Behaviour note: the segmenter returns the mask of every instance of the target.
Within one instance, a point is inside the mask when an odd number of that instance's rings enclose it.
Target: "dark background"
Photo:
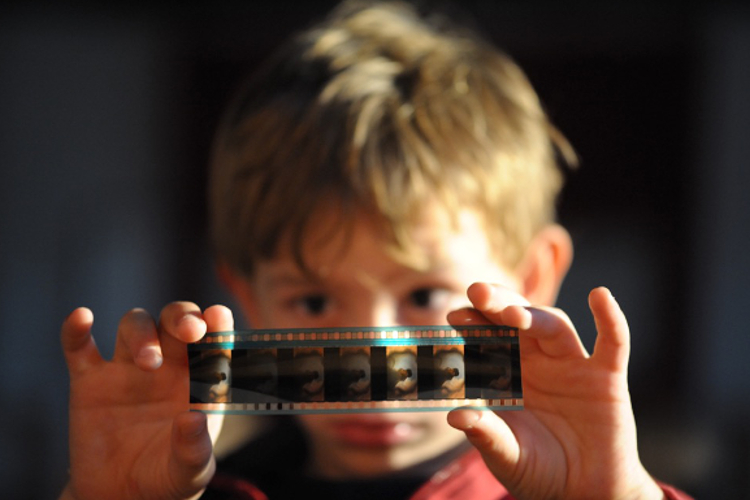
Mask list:
[[[0,476],[5,498],[54,498],[65,482],[67,466],[67,375],[58,343],[59,324],[72,309],[83,304],[95,310],[97,341],[105,355],[111,355],[118,318],[131,307],[146,307],[155,313],[167,302],[183,298],[205,306],[230,300],[215,280],[206,241],[204,188],[207,153],[218,114],[243,75],[291,32],[321,16],[335,1],[192,2],[192,7],[31,3],[0,7],[0,422]],[[710,2],[592,3],[465,1],[460,4],[479,27],[525,68],[551,116],[576,147],[582,159],[581,168],[571,174],[560,207],[561,221],[572,231],[577,258],[559,300],[575,321],[587,345],[592,346],[593,326],[585,305],[588,290],[603,283],[612,289],[628,315],[633,333],[631,384],[643,461],[654,475],[689,490],[699,498],[750,498],[750,383],[748,326],[744,314],[750,307],[750,237],[750,172],[750,10],[737,4]]]

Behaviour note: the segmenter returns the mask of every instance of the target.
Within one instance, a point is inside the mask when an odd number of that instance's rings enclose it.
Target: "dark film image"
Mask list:
[[[322,348],[295,348],[292,366],[293,376],[291,380],[292,385],[290,388],[291,396],[291,400],[297,402],[321,402],[325,400],[325,374]]]
[[[340,366],[341,388],[342,399],[345,401],[367,401],[371,400],[371,368],[370,347],[342,347],[340,350]]]
[[[511,397],[513,388],[513,374],[511,358],[511,346],[506,344],[501,345],[485,345],[481,346],[482,367],[482,397],[489,399],[493,399],[505,397]]]
[[[231,372],[230,368],[231,350],[202,350],[200,351],[192,351],[189,356],[190,390],[190,401],[197,403],[231,403]]]
[[[232,377],[232,403],[271,403],[279,401],[279,366],[277,349],[249,349],[245,350],[235,350],[231,361]]]
[[[386,347],[387,367],[387,398],[399,400],[417,400],[418,376],[417,350],[416,346]]]

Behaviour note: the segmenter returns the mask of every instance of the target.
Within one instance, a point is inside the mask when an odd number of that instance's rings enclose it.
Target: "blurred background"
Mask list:
[[[212,134],[218,115],[242,77],[289,34],[322,16],[336,1],[191,2],[192,6],[118,4],[4,3],[0,10],[0,456],[2,496],[17,499],[55,498],[67,476],[67,374],[58,341],[59,324],[72,309],[83,304],[95,310],[97,342],[106,356],[111,355],[118,318],[136,305],[157,313],[169,300],[192,300],[203,306],[230,301],[214,277],[205,231],[205,167]],[[571,230],[577,250],[576,260],[560,298],[590,348],[594,335],[585,295],[600,283],[611,287],[627,314],[634,332],[630,380],[643,459],[650,472],[703,498],[750,498],[750,327],[743,314],[750,308],[750,169],[750,9],[731,2],[580,2],[461,0],[461,8],[489,38],[511,54],[527,72],[551,116],[581,154],[581,167],[568,175],[568,187],[560,201],[560,219]]]

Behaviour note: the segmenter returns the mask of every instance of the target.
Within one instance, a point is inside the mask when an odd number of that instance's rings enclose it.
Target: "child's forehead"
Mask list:
[[[459,233],[474,232],[485,233],[485,218],[478,210],[471,206],[449,207],[433,198],[432,200],[426,200],[413,210],[408,213],[392,214],[385,210],[363,207],[354,207],[342,213],[342,205],[336,202],[322,200],[311,212],[307,230],[336,237],[354,229],[368,232],[375,237],[387,241],[397,227],[419,238],[434,240],[445,240],[453,238]]]
[[[457,238],[465,237],[469,234],[476,238],[486,238],[484,219],[478,211],[468,208],[460,208],[452,211],[435,201],[426,201],[419,209],[411,213],[398,215],[382,213],[376,210],[356,208],[345,214],[340,213],[340,207],[323,203],[314,211],[306,229],[305,241],[321,240],[317,244],[359,238],[364,238],[383,246],[392,245],[399,234],[407,235],[415,243],[416,249],[449,244]]]
[[[414,217],[394,224],[380,214],[358,209],[346,217],[332,207],[323,205],[313,212],[302,239],[297,248],[292,237],[283,238],[275,258],[271,260],[276,274],[288,276],[311,270],[315,276],[324,276],[331,273],[336,268],[360,266],[364,262],[373,267],[394,268],[409,268],[416,271],[434,271],[453,267],[468,259],[487,257],[495,260],[491,241],[487,234],[485,221],[478,211],[466,208],[452,213],[436,203],[426,203],[424,208]],[[296,250],[308,269],[299,269],[299,263],[294,257]]]

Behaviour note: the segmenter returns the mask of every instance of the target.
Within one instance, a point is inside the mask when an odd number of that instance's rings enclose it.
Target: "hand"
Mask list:
[[[182,302],[169,305],[162,310],[158,326],[146,311],[134,310],[125,315],[119,323],[114,356],[110,362],[102,359],[91,335],[93,316],[90,310],[82,308],[73,311],[62,326],[61,340],[70,375],[70,433],[71,477],[64,498],[89,499],[185,499],[198,496],[211,478],[215,469],[209,426],[218,430],[220,418],[208,422],[205,415],[189,411],[189,379],[186,343],[198,341],[207,331],[233,330],[232,313],[223,306],[213,306],[202,313],[196,305]]]
[[[603,287],[593,290],[588,298],[598,332],[593,355],[586,352],[569,318],[559,309],[529,306],[525,299],[505,288],[479,283],[469,287],[468,296],[475,308],[455,311],[448,316],[452,325],[488,322],[518,327],[525,410],[498,413],[465,409],[455,410],[448,415],[449,423],[462,431],[481,453],[488,467],[507,489],[519,499],[569,498],[574,499],[610,499],[663,498],[663,492],[642,466],[637,450],[636,429],[627,383],[627,367],[630,347],[629,331],[625,317],[609,291]]]

